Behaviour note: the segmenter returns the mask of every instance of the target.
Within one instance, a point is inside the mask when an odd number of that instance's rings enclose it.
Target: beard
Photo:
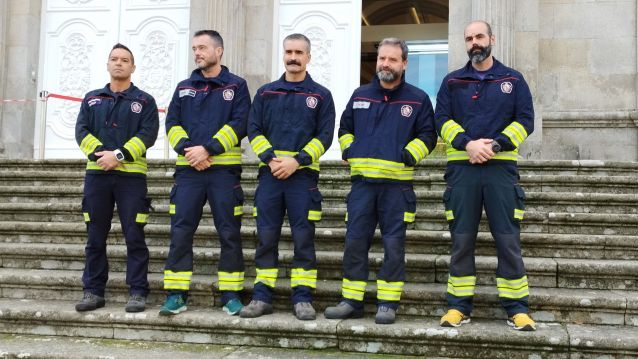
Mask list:
[[[490,45],[484,47],[477,45],[472,47],[467,53],[469,58],[472,63],[481,63],[491,55],[492,46]],[[478,49],[479,51],[477,52],[474,51]]]
[[[218,64],[218,62],[217,58],[213,57],[211,60],[207,60],[202,58],[200,59],[201,61],[200,62],[196,62],[197,67],[202,70],[206,70],[212,68]]]
[[[396,71],[390,68],[384,69],[378,66],[377,71],[377,75],[380,81],[387,82],[392,82],[400,78],[400,74]]]

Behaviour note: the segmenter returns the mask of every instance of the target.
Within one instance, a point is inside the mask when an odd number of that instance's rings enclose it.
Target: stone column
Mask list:
[[[7,68],[6,55],[6,36],[7,14],[7,1],[1,1],[0,4],[0,99],[4,99],[5,87],[5,81]],[[4,103],[0,101],[0,135],[4,132],[3,123]],[[3,136],[0,137],[0,157],[4,157],[4,143]]]
[[[212,29],[218,31],[224,40],[224,46],[225,50],[222,59],[222,64],[226,65],[232,72],[240,75],[243,74],[245,54],[245,31],[246,9],[245,0],[217,0],[213,1],[203,0],[191,0],[191,33],[203,29]]]
[[[41,1],[3,1],[0,8],[2,21],[1,31],[4,42],[2,46],[4,52],[3,56],[2,71],[3,71],[0,94],[5,98],[35,100],[37,89],[37,76],[39,56],[39,46]],[[0,154],[0,157],[11,158],[33,158],[33,148],[36,104],[33,100],[28,102],[6,103],[1,107],[0,144],[3,150]]]
[[[508,66],[513,66],[515,57],[515,44],[514,29],[513,25],[514,21],[516,1],[508,0],[472,0],[472,20],[483,20],[491,24],[493,33],[496,37],[496,44],[491,53],[500,61]]]

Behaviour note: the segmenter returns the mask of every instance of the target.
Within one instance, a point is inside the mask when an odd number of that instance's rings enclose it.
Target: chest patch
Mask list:
[[[410,117],[413,111],[413,110],[412,106],[408,105],[403,105],[401,108],[401,115],[405,117]]]
[[[508,94],[509,94],[512,92],[513,86],[511,82],[507,81],[503,82],[502,82],[500,86],[502,92]]]
[[[101,99],[97,98],[96,98],[89,100],[87,103],[89,107],[91,107],[95,105],[98,105],[102,103]]]
[[[312,108],[312,109],[316,108],[318,101],[316,97],[310,96],[306,98],[306,104],[308,108]]]
[[[185,96],[195,97],[196,95],[196,91],[192,89],[183,89],[179,91],[179,97],[181,98]]]
[[[370,102],[366,101],[354,101],[353,104],[353,109],[368,109],[370,106]]]
[[[234,90],[230,89],[227,89],[223,91],[223,96],[224,100],[229,101],[231,101],[234,97]]]
[[[132,102],[131,105],[131,111],[135,113],[140,113],[143,107],[139,102]]]

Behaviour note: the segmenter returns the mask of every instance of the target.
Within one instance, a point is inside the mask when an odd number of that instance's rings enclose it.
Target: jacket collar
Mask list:
[[[223,86],[227,85],[230,81],[229,76],[230,73],[227,67],[221,64],[221,71],[218,76],[209,78],[203,76],[201,69],[195,69],[191,74],[190,79],[195,82],[210,83],[219,86]]]
[[[402,74],[400,83],[395,88],[391,89],[387,89],[381,86],[380,81],[380,80],[376,74],[375,74],[371,82],[372,86],[376,89],[384,93],[384,95],[391,95],[400,91],[405,85],[405,74]]]
[[[276,81],[275,85],[275,89],[278,90],[298,92],[314,92],[316,88],[315,83],[312,78],[308,72],[306,72],[306,75],[303,81],[299,82],[289,82],[285,80],[285,73]]]
[[[486,74],[485,79],[489,79],[501,77],[510,74],[510,69],[504,65],[499,61],[495,58],[493,58],[494,63],[492,67],[488,70]],[[464,67],[458,77],[465,78],[470,78],[480,80],[476,75],[474,68],[472,66],[471,61],[468,61]]]
[[[137,91],[137,87],[131,82],[129,88],[124,91],[116,93],[111,91],[110,88],[110,83],[107,83],[104,88],[101,89],[98,95],[104,96],[115,97],[121,96],[127,98],[135,98],[136,93]]]

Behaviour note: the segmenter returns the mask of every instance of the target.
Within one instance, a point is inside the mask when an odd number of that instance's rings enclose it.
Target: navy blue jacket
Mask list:
[[[146,150],[154,144],[158,135],[159,125],[158,109],[154,98],[132,84],[126,91],[115,93],[111,91],[108,84],[103,88],[88,92],[82,101],[75,128],[75,138],[81,149],[88,158],[87,171],[93,173],[110,173],[101,169],[96,163],[97,157],[93,154],[100,151],[120,149],[126,158],[119,167],[113,171],[118,174],[137,175],[145,175],[147,170],[146,157]]]
[[[268,164],[273,157],[295,157],[301,167],[319,171],[319,159],[331,145],[334,133],[335,119],[335,112],[333,99],[329,90],[312,80],[310,74],[306,73],[304,80],[300,82],[287,82],[284,75],[278,80],[262,86],[255,95],[249,118],[248,129],[248,137],[254,151],[264,164]]]
[[[483,79],[478,78],[470,62],[464,67],[450,73],[444,78],[438,93],[435,117],[437,131],[447,144],[448,160],[466,162],[469,158],[464,148],[469,141],[483,138],[496,140],[502,146],[502,152],[496,154],[493,160],[509,160],[516,161],[519,146],[534,130],[534,112],[532,98],[529,88],[521,74],[494,59],[494,64]]]
[[[352,176],[375,182],[411,181],[413,177],[413,167],[433,150],[436,144],[432,105],[428,95],[420,89],[408,83],[402,78],[401,82],[395,89],[384,89],[376,75],[369,84],[360,87],[354,91],[342,115],[338,134],[343,158],[349,162]]]
[[[221,166],[239,166],[241,162],[241,154],[240,141],[246,134],[246,126],[250,103],[250,96],[245,80],[231,73],[227,67],[223,66],[220,74],[213,78],[205,78],[199,69],[194,70],[189,78],[180,82],[177,86],[170,104],[165,122],[167,134],[171,145],[178,154],[176,166],[189,166],[184,157],[184,148],[201,145],[210,153],[211,169]]]

